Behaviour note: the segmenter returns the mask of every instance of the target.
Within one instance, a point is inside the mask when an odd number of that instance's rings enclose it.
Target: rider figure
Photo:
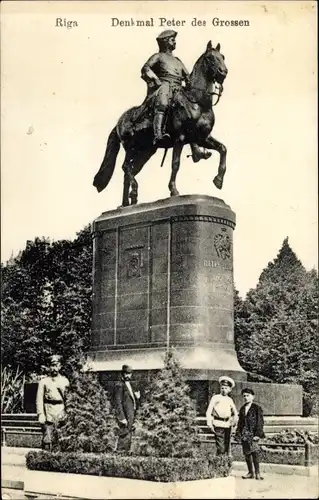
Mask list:
[[[148,85],[148,91],[153,91],[154,86],[158,91],[155,100],[155,112],[153,125],[154,129],[154,145],[159,146],[165,145],[170,138],[169,134],[164,132],[165,123],[168,109],[173,96],[174,91],[181,88],[183,83],[189,84],[189,74],[183,63],[176,57],[172,53],[176,46],[176,40],[177,32],[170,30],[165,30],[156,38],[159,48],[159,52],[151,56],[143,66],[141,72],[141,77],[145,80]],[[193,160],[198,161],[203,158],[206,159],[212,155],[206,151],[202,152],[197,145],[191,144],[193,155]]]

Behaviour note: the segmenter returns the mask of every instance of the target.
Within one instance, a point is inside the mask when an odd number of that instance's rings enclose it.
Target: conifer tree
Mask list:
[[[115,447],[116,437],[115,433],[116,425],[114,417],[111,409],[111,405],[106,392],[99,382],[97,375],[91,372],[77,372],[72,375],[66,397],[66,414],[65,423],[59,428],[59,446],[62,451],[94,452],[99,453],[112,452]]]
[[[166,457],[196,457],[199,451],[199,440],[198,429],[195,425],[196,413],[193,402],[189,395],[189,388],[184,380],[181,368],[174,352],[170,349],[166,355],[164,367],[154,378],[145,401],[140,410],[136,425],[138,440],[139,454]]]
[[[307,272],[304,267],[291,248],[286,237],[276,258],[265,268],[261,274],[256,288],[249,291],[245,300],[241,302],[236,299],[235,306],[235,328],[236,348],[239,361],[245,370],[262,375],[277,383],[291,383],[302,384],[306,395],[312,400],[317,391],[318,383],[318,371],[316,367],[319,353],[318,322],[318,277],[316,271]]]

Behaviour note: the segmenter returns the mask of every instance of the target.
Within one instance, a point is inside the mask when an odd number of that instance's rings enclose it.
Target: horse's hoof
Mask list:
[[[137,204],[138,199],[137,196],[133,195],[130,195],[131,205],[133,205]]]
[[[170,193],[171,198],[172,197],[175,196],[179,196],[179,192],[177,190]]]
[[[210,158],[212,156],[212,152],[208,151],[205,150],[203,153],[203,159],[205,159],[205,160]]]
[[[223,180],[217,176],[216,176],[213,181],[214,185],[219,189],[222,189],[223,184]]]
[[[203,159],[205,160],[209,159],[212,155],[212,153],[206,150],[202,151],[195,151],[195,152],[192,156],[194,164],[195,163],[196,163]]]

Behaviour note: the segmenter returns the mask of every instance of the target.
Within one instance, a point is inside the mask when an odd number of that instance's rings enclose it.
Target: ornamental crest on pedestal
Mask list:
[[[218,257],[224,260],[232,258],[231,257],[231,240],[229,236],[226,231],[226,228],[221,228],[221,232],[215,235],[214,240],[214,246]]]
[[[143,265],[141,252],[136,251],[131,253],[128,257],[127,266],[127,277],[130,278],[139,277],[141,276],[141,272]]]

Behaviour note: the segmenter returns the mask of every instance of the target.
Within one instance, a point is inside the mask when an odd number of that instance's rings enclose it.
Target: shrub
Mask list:
[[[94,452],[109,452],[114,450],[116,438],[115,433],[116,424],[111,410],[111,406],[105,391],[99,382],[96,374],[79,372],[81,373],[74,373],[70,379],[70,386],[66,396],[66,418],[64,423],[59,429],[59,447],[61,451]]]
[[[7,367],[1,367],[1,414],[10,413],[23,413],[23,389],[25,378],[22,372],[17,368],[15,372],[11,370]]]
[[[137,453],[144,456],[191,458],[197,457],[200,449],[199,430],[195,425],[196,412],[192,401],[189,395],[190,390],[184,379],[180,366],[173,351],[169,350],[166,355],[164,368],[154,378],[136,421]]]
[[[315,416],[319,416],[318,389],[313,392],[314,393],[306,392],[304,389],[303,394],[303,417]]]
[[[319,442],[318,434],[317,433],[301,430],[293,430],[285,429],[280,432],[271,436],[269,436],[263,441],[266,446],[267,443],[272,444],[270,443],[295,444],[304,444],[305,442],[309,442],[313,444],[318,444]]]
[[[114,477],[119,477],[162,482],[170,482],[225,477],[229,474],[231,465],[229,457],[213,457],[209,459],[203,457],[195,459],[191,458],[173,458],[155,457],[127,456],[104,454],[82,453],[52,453],[45,451],[30,451],[26,458],[27,468],[31,470],[81,474]]]

